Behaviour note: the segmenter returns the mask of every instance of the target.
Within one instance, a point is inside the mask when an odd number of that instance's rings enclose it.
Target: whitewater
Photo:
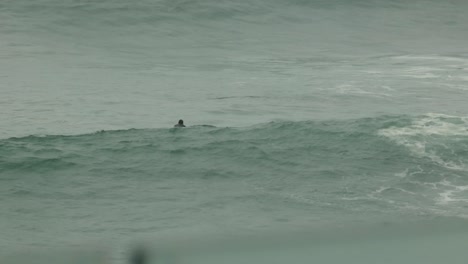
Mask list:
[[[468,2],[460,0],[445,1],[425,0],[406,1],[390,0],[331,1],[271,0],[231,1],[197,0],[144,0],[133,2],[118,0],[48,0],[26,1],[3,0],[0,4],[0,261],[7,263],[144,263],[130,257],[133,246],[157,256],[155,263],[273,263],[317,261],[323,263],[464,263],[467,256],[462,244],[467,240],[468,195]],[[172,127],[182,118],[187,128]]]

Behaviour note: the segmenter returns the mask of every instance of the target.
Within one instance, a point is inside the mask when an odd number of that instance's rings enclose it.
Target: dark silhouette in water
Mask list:
[[[177,122],[179,123],[174,126],[175,127],[185,127],[185,126],[182,119],[181,119]]]
[[[148,262],[147,259],[147,254],[143,248],[139,247],[140,248],[135,249],[130,258],[130,264],[145,264]]]

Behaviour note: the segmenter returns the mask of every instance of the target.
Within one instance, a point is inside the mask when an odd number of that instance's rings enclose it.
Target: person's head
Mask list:
[[[178,122],[179,125],[183,125],[183,120],[181,118]]]

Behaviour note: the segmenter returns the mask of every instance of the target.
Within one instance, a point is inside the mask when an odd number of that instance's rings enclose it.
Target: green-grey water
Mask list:
[[[468,119],[466,103],[468,96],[468,2],[462,1],[273,1],[179,1],[145,0],[136,2],[116,1],[4,1],[0,2],[0,201],[1,253],[38,251],[60,256],[77,245],[95,245],[112,253],[103,263],[125,263],[125,251],[132,240],[168,241],[176,237],[201,237],[262,234],[269,234],[280,244],[284,233],[319,232],[327,243],[306,239],[305,245],[326,249],[313,253],[325,263],[341,262],[339,255],[327,260],[325,252],[339,250],[352,263],[375,263],[375,258],[348,258],[356,246],[347,242],[347,234],[362,237],[364,252],[381,252],[370,247],[374,238],[361,234],[382,229],[375,241],[392,252],[399,252],[404,244],[411,253],[382,263],[417,263],[421,240],[442,251],[419,262],[432,263],[445,254],[447,262],[460,263],[464,253],[455,246],[466,237],[464,221],[468,216]],[[181,118],[185,119],[186,129],[171,128]],[[350,234],[357,225],[363,233]],[[275,258],[274,250],[263,255]],[[420,225],[420,232],[407,232]],[[233,262],[247,262],[238,256]],[[261,240],[254,249],[268,242]]]

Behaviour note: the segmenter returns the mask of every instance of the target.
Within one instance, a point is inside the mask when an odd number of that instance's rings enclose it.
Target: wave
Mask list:
[[[432,1],[414,2],[373,0],[351,1],[256,0],[252,1],[146,0],[135,2],[119,0],[105,0],[95,1],[75,0],[61,1],[57,0],[15,1],[0,2],[0,19],[5,22],[0,32],[8,47],[7,58],[42,56],[40,60],[66,56],[71,64],[88,69],[94,68],[135,69],[140,68],[145,71],[152,69],[156,63],[163,71],[174,68],[181,69],[201,64],[210,69],[226,64],[230,67],[238,65],[256,69],[262,67],[271,59],[294,62],[298,59],[311,58],[312,61],[349,58],[387,54],[399,55],[414,54],[449,54],[457,56],[465,51],[462,43],[466,42],[465,26],[468,22],[466,12],[466,3]]]
[[[467,149],[468,139],[467,118],[435,114],[429,114],[420,117],[400,116],[387,116],[350,120],[306,121],[300,122],[274,122],[241,128],[221,128],[210,126],[195,126],[184,129],[140,129],[101,131],[95,133],[71,136],[52,135],[5,139],[0,141],[0,153],[4,162],[4,168],[23,162],[29,164],[34,168],[44,165],[48,166],[55,160],[71,160],[70,165],[75,164],[74,160],[91,156],[107,157],[111,155],[123,160],[133,157],[139,157],[146,160],[150,154],[172,163],[177,159],[198,159],[202,157],[207,160],[214,158],[239,163],[238,165],[261,163],[272,164],[300,164],[304,166],[311,162],[323,164],[345,163],[349,165],[368,159],[373,159],[382,165],[389,160],[397,161],[412,158],[428,159],[435,164],[442,165],[449,169],[465,170],[468,157]],[[11,160],[10,165],[5,166],[5,160]],[[38,162],[41,158],[45,163]]]
[[[464,171],[468,171],[468,168],[465,163],[467,152],[463,150],[460,146],[464,146],[468,137],[468,118],[452,116],[441,114],[431,113],[413,121],[411,125],[403,127],[393,127],[379,130],[379,134],[392,139],[399,144],[405,146],[416,156],[428,158],[434,162],[447,168]]]
[[[436,114],[428,114],[421,116],[385,116],[348,120],[333,120],[290,122],[274,122],[241,128],[198,126],[185,128],[116,130],[69,136],[62,135],[32,136],[0,140],[0,180],[15,181],[47,187],[47,191],[33,188],[25,189],[21,183],[10,189],[11,195],[47,195],[68,185],[87,190],[75,192],[69,195],[98,195],[107,188],[118,189],[140,182],[159,182],[161,189],[176,183],[196,185],[202,188],[213,185],[227,184],[233,188],[248,188],[258,195],[287,201],[298,206],[310,206],[339,207],[346,212],[353,203],[379,210],[409,210],[413,213],[458,216],[466,216],[464,205],[468,199],[468,180],[465,176],[468,170],[468,123],[466,118]]]
[[[190,28],[202,27],[211,30],[216,28],[212,23],[210,27],[204,22],[225,21],[240,24],[264,24],[289,23],[298,24],[311,22],[315,23],[325,21],[336,24],[337,16],[342,16],[344,25],[356,23],[360,12],[367,13],[370,19],[380,13],[373,14],[377,9],[388,15],[397,11],[403,23],[414,23],[415,17],[420,14],[416,11],[422,7],[417,2],[411,3],[397,0],[389,1],[378,0],[370,1],[365,0],[352,2],[340,0],[326,1],[319,0],[315,1],[292,0],[286,1],[254,0],[230,1],[224,0],[220,1],[210,0],[205,1],[193,0],[144,0],[136,2],[131,2],[120,0],[102,0],[98,1],[76,0],[61,1],[57,0],[41,0],[32,2],[4,0],[0,5],[0,14],[28,23],[36,22],[28,25],[37,30],[47,30],[51,31],[63,29],[81,28],[90,30],[109,29],[113,28],[121,34],[133,32],[139,34],[146,30],[146,34],[150,34],[155,31],[161,33],[165,31],[158,31],[158,27],[170,26],[173,30],[166,34],[177,34],[176,26],[182,26]],[[424,1],[424,7],[435,13],[440,13],[448,15],[457,11],[461,3],[433,1]],[[424,23],[440,23],[436,16],[429,19],[426,15]],[[191,31],[178,28],[183,32]],[[64,31],[60,31],[61,34],[68,34]],[[381,21],[386,17],[380,17]],[[367,21],[367,27],[371,26]]]

